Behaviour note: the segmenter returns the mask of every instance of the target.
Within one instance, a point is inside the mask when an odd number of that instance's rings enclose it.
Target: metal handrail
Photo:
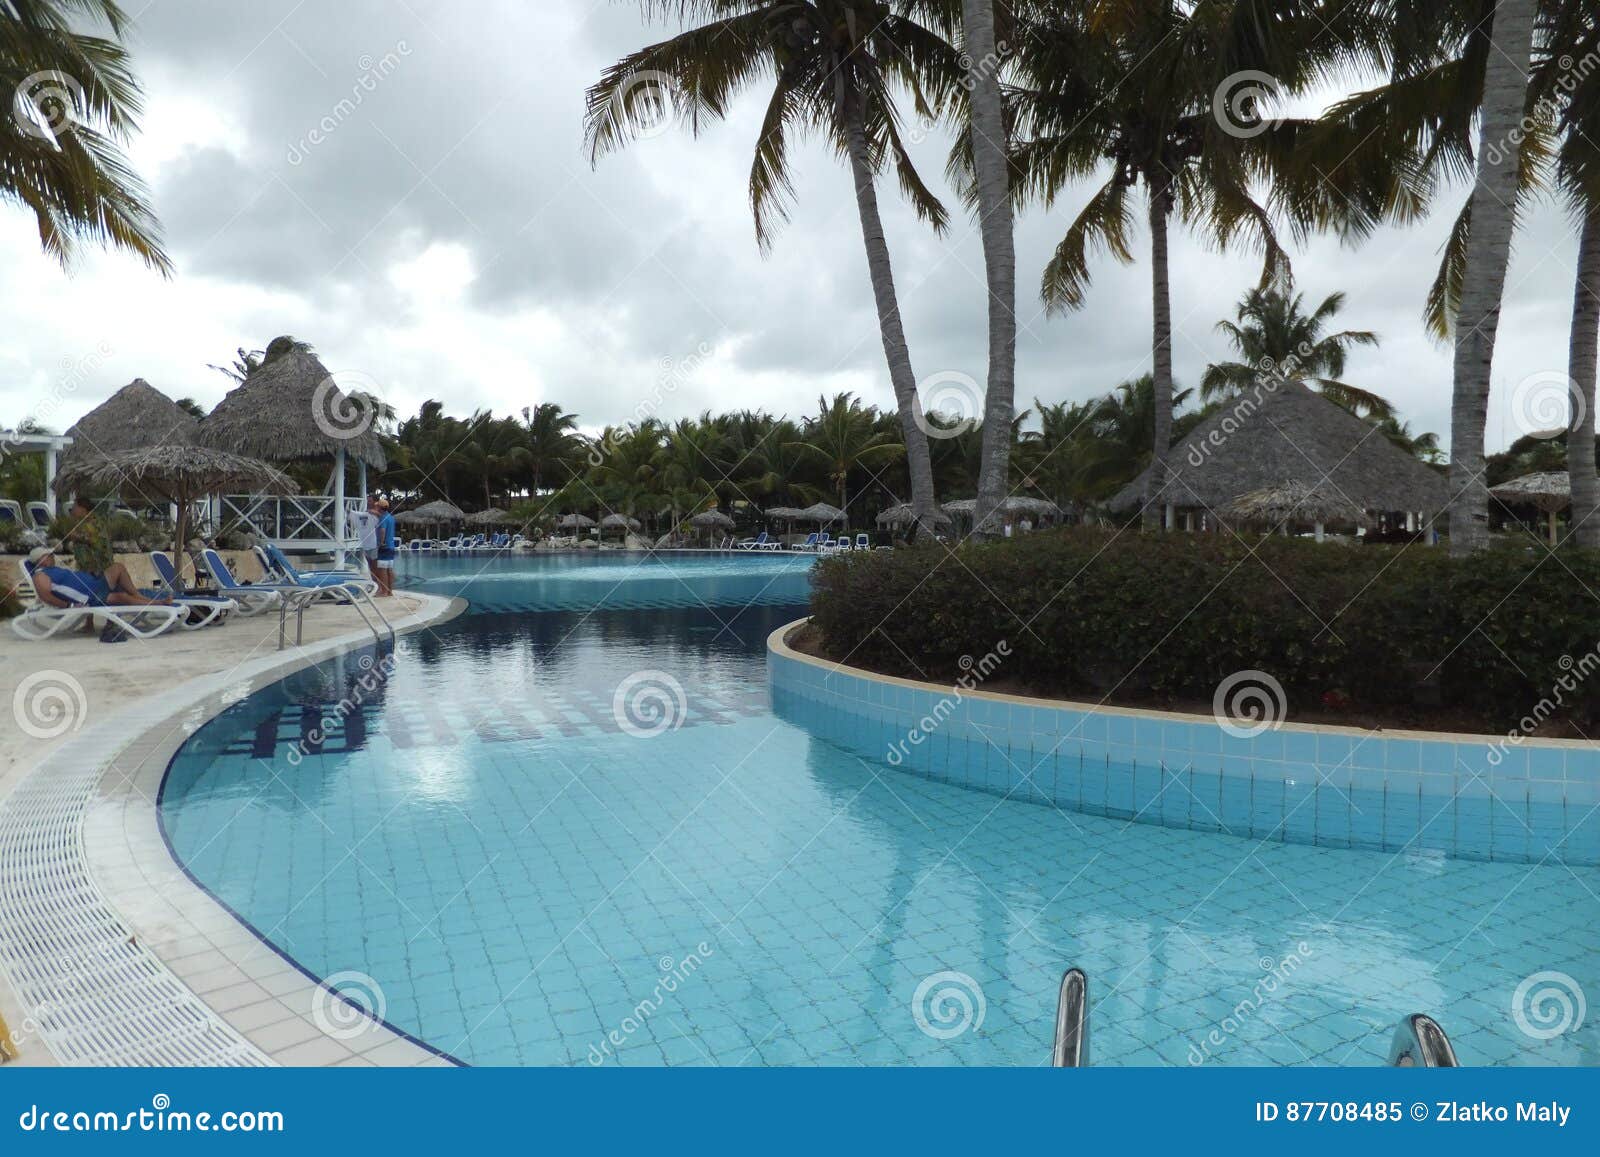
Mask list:
[[[323,598],[347,598],[379,643],[384,638],[377,624],[372,621],[363,605],[370,608],[388,634],[391,644],[397,639],[395,630],[367,590],[354,584],[347,586],[334,585],[323,587],[309,587],[298,590],[284,590],[279,609],[279,627],[278,650],[283,650],[287,644],[287,620],[291,609],[295,615],[295,645],[300,647],[303,637],[303,616],[306,609]]]
[[[1066,971],[1060,983],[1052,1059],[1052,1067],[1086,1067],[1089,1062],[1088,976],[1080,969],[1072,968]]]
[[[1397,1028],[1391,1045],[1388,1063],[1390,1067],[1460,1067],[1447,1035],[1437,1022],[1427,1015],[1418,1013],[1403,1018]]]

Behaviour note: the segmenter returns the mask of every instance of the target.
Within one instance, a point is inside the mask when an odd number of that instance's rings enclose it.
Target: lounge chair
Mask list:
[[[855,545],[854,549],[859,551],[871,549],[870,535],[863,533],[857,533],[855,540]]]
[[[799,551],[812,551],[817,549],[820,539],[818,532],[811,532],[803,542],[797,546],[793,548]]]
[[[52,519],[49,507],[46,503],[39,501],[30,501],[27,505],[26,512],[31,523],[32,529],[40,531],[46,531]]]
[[[746,550],[765,549],[768,540],[768,536],[767,532],[763,530],[756,537],[740,541],[736,545],[738,550]]]
[[[311,591],[321,592],[327,597],[316,601],[345,602],[351,598],[349,589],[343,586],[309,587],[283,582],[267,581],[246,585],[240,583],[217,552],[207,548],[201,555],[203,565],[221,590],[229,597],[241,602],[252,600],[266,602],[262,609],[278,605],[285,599]],[[275,595],[275,601],[267,602],[260,596]]]
[[[201,605],[220,602],[229,604],[228,610],[236,610],[241,617],[250,617],[276,607],[282,597],[275,592],[267,590],[254,590],[234,584],[235,590],[228,590],[219,582],[218,589],[227,592],[220,596],[195,595],[185,591],[174,569],[169,554],[159,551],[151,551],[148,556],[157,575],[159,593],[170,593],[186,602]],[[220,616],[214,614],[199,625],[206,625]]]
[[[32,641],[44,640],[87,621],[104,620],[133,638],[148,639],[179,627],[190,615],[185,607],[170,604],[135,606],[112,606],[92,599],[78,591],[60,588],[59,596],[75,605],[64,608],[54,607],[37,598],[33,583],[33,566],[25,560],[18,560],[23,582],[18,592],[24,591],[35,600],[23,613],[11,619],[13,631],[21,638]]]
[[[303,588],[313,587],[348,588],[358,588],[364,590],[370,595],[376,595],[379,589],[376,582],[355,571],[299,571],[276,546],[269,543],[264,547],[257,547],[258,557],[262,557],[265,572],[275,576],[280,585]]]

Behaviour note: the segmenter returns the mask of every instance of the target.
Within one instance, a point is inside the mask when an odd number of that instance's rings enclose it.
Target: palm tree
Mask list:
[[[876,428],[874,411],[862,405],[850,392],[836,394],[831,402],[819,397],[819,415],[808,419],[796,447],[826,469],[828,479],[837,494],[839,507],[849,512],[848,485],[852,472],[880,468],[903,455],[906,448]]]
[[[721,120],[737,90],[767,74],[774,79],[748,183],[758,243],[766,250],[794,192],[787,151],[791,130],[818,130],[849,161],[884,349],[910,466],[912,501],[926,533],[936,504],[927,440],[919,423],[920,409],[876,195],[876,180],[884,165],[892,162],[902,190],[920,217],[942,233],[948,214],[916,170],[900,136],[895,90],[907,90],[920,117],[932,118],[956,88],[962,73],[958,54],[942,37],[913,17],[927,0],[642,0],[646,12],[658,8],[701,23],[675,37],[630,54],[608,69],[587,95],[586,131],[592,159],[619,146],[661,114],[663,103],[683,104],[696,132],[702,118]]]
[[[1380,419],[1393,416],[1392,406],[1379,395],[1341,381],[1348,351],[1355,346],[1377,347],[1379,340],[1374,332],[1347,330],[1327,334],[1326,328],[1343,308],[1345,294],[1332,293],[1310,314],[1303,312],[1304,296],[1293,292],[1292,281],[1277,287],[1249,290],[1236,309],[1237,322],[1223,320],[1216,327],[1227,335],[1240,360],[1210,364],[1201,379],[1201,396],[1207,402],[1227,397],[1251,387],[1263,378],[1311,384],[1329,400],[1364,417]]]
[[[11,105],[0,119],[0,199],[17,204],[34,214],[43,250],[65,265],[85,242],[104,244],[129,252],[165,276],[173,269],[159,239],[159,226],[147,202],[147,192],[120,150],[137,128],[141,95],[122,42],[129,22],[114,0],[10,0],[0,8],[0,88]],[[108,35],[92,35],[74,30],[74,20],[104,27]]]
[[[546,402],[521,411],[525,428],[524,441],[531,484],[530,493],[536,495],[543,488],[546,477],[561,471],[570,474],[579,455],[578,419],[576,415],[566,412],[558,403]]]
[[[1437,434],[1431,432],[1417,433],[1412,431],[1409,424],[1392,415],[1377,419],[1376,423],[1380,431],[1393,443],[1424,462],[1437,465],[1443,462],[1443,454],[1440,448]]]
[[[1344,23],[1265,15],[1258,4],[1225,0],[1078,0],[1036,18],[1018,53],[1024,82],[1014,91],[1019,141],[1013,154],[1015,192],[1051,204],[1065,189],[1110,167],[1110,175],[1068,228],[1044,273],[1042,294],[1051,311],[1081,308],[1090,283],[1090,255],[1101,248],[1122,262],[1132,262],[1133,189],[1143,187],[1150,238],[1152,306],[1153,462],[1144,514],[1148,524],[1163,486],[1174,424],[1168,232],[1174,214],[1223,248],[1246,238],[1264,253],[1263,287],[1288,266],[1270,215],[1256,199],[1252,182],[1267,176],[1300,122],[1268,122],[1258,102],[1245,95],[1223,101],[1242,75],[1266,74],[1293,93],[1354,52]]]
[[[1488,489],[1484,474],[1484,440],[1491,367],[1508,264],[1522,153],[1517,145],[1528,91],[1527,72],[1531,64],[1538,0],[1496,0],[1486,20],[1492,21],[1492,48],[1485,67],[1482,107],[1482,146],[1478,156],[1475,186],[1469,204],[1470,221],[1456,329],[1453,383],[1449,517],[1451,555],[1463,556],[1488,545]]]
[[[1016,338],[1016,270],[1013,213],[1007,157],[1007,137],[1001,89],[1001,53],[996,34],[996,0],[962,0],[963,37],[968,65],[969,148],[983,249],[988,302],[989,353],[982,454],[973,525],[982,528],[1009,491],[1009,459],[1013,438]]]

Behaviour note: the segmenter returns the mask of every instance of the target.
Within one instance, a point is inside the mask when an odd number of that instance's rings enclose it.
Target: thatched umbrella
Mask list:
[[[1288,381],[1225,400],[1212,415],[1195,427],[1167,456],[1168,481],[1155,488],[1149,468],[1107,503],[1113,511],[1123,512],[1170,505],[1176,509],[1220,510],[1241,495],[1294,481],[1312,490],[1330,486],[1366,511],[1436,513],[1446,507],[1447,489],[1443,476],[1389,440],[1381,430],[1297,382]]]
[[[800,509],[780,506],[767,509],[763,512],[769,517],[790,521],[802,518],[805,513]]]
[[[841,521],[846,517],[842,510],[826,503],[818,502],[800,511],[797,517],[799,521],[812,521],[824,524]]]
[[[710,510],[695,515],[687,520],[688,525],[702,530],[732,530],[736,525],[734,520],[728,515],[718,510]]]
[[[470,525],[486,526],[503,524],[508,518],[507,512],[499,508],[492,508],[465,516],[465,522]]]
[[[1491,488],[1489,493],[1506,505],[1531,506],[1547,514],[1549,538],[1552,546],[1557,542],[1557,513],[1571,505],[1570,476],[1564,472],[1540,472],[1522,476]]]
[[[422,519],[435,523],[458,522],[464,521],[466,516],[458,507],[446,500],[434,500],[417,507],[412,513]]]
[[[75,441],[62,454],[61,468],[78,467],[117,452],[190,442],[200,421],[143,379],[135,379],[76,422],[66,433]]]
[[[401,512],[393,516],[396,522],[405,525],[433,525],[437,520],[431,518],[414,509]]]
[[[888,508],[877,515],[877,524],[886,527],[902,527],[914,524],[916,520],[914,508],[908,503],[902,503]],[[952,516],[940,508],[936,508],[929,517],[929,521],[936,525],[946,525],[953,522]]]
[[[1353,523],[1364,526],[1368,521],[1365,511],[1356,503],[1330,485],[1311,488],[1298,480],[1265,487],[1237,497],[1222,508],[1219,513],[1246,521],[1263,522],[1286,526],[1291,523],[1310,523],[1314,525],[1317,541],[1322,541],[1325,524],[1330,523]]]
[[[636,531],[640,529],[641,523],[636,519],[616,513],[611,513],[600,519],[599,526],[602,531],[609,530]]]
[[[243,489],[258,493],[293,494],[299,491],[293,480],[260,460],[184,443],[170,444],[110,454],[91,461],[81,460],[62,470],[56,480],[58,494],[80,489],[112,490],[125,494],[158,495],[162,501],[176,503],[177,511],[173,557],[174,570],[180,574],[186,537],[188,505],[199,497],[226,489]]]
[[[578,530],[591,528],[596,525],[595,521],[587,516],[577,513],[572,513],[562,517],[557,524],[557,529]]]

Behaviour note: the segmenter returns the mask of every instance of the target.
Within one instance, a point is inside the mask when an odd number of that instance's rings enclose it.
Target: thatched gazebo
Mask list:
[[[178,511],[174,534],[173,567],[181,576],[189,504],[202,496],[229,488],[247,489],[255,493],[294,494],[299,489],[290,478],[259,460],[174,441],[165,445],[112,453],[92,459],[78,459],[59,473],[56,484],[59,493],[88,488],[116,491],[124,495],[158,496],[161,501],[174,503]]]
[[[1281,380],[1268,389],[1231,397],[1168,452],[1166,484],[1152,488],[1153,471],[1148,468],[1110,500],[1108,507],[1117,514],[1164,507],[1169,525],[1177,512],[1221,512],[1239,497],[1270,488],[1295,485],[1312,492],[1331,491],[1341,494],[1362,511],[1416,513],[1426,521],[1446,507],[1447,487],[1443,476],[1388,439],[1381,429],[1327,400],[1301,383]]]
[[[1550,545],[1555,546],[1558,540],[1557,514],[1571,505],[1571,491],[1570,476],[1564,472],[1540,472],[1521,476],[1491,488],[1489,493],[1504,505],[1531,507],[1546,514]]]
[[[73,443],[61,455],[60,470],[75,470],[75,477],[83,478],[82,467],[115,453],[190,442],[199,420],[145,380],[136,379],[115,392],[109,399],[79,419],[66,433]],[[153,504],[160,500],[154,492],[148,494],[129,493],[127,500],[141,504]],[[66,494],[57,480],[56,491]]]
[[[333,465],[333,502],[332,535],[337,562],[341,566],[346,547],[345,468],[349,458],[359,463],[360,495],[365,503],[367,468],[385,469],[386,455],[376,430],[377,406],[369,397],[353,398],[342,391],[308,344],[283,335],[270,341],[260,364],[202,420],[194,436],[199,445],[273,462],[330,461]]]

